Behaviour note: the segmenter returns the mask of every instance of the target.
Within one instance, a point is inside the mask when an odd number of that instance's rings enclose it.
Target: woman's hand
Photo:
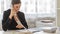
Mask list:
[[[24,28],[22,24],[21,26],[20,24],[15,27],[17,28]]]
[[[9,18],[10,18],[11,20],[14,15],[15,13],[16,15],[16,12],[12,7]]]

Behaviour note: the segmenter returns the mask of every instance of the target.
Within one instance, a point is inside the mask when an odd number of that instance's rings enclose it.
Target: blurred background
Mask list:
[[[25,15],[26,20],[29,27],[29,28],[40,27],[53,27],[57,26],[56,20],[57,14],[57,9],[56,11],[57,5],[57,0],[21,0],[22,3],[20,11],[24,13]],[[2,27],[1,23],[2,23],[3,12],[8,9],[11,8],[11,0],[0,0],[0,31],[2,29],[1,25]]]

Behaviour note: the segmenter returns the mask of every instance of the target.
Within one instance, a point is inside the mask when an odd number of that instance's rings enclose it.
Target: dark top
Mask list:
[[[18,30],[19,28],[16,28],[17,24],[13,17],[12,18],[12,19],[9,18],[10,12],[11,14],[11,9],[6,10],[8,11],[4,11],[2,23],[2,28],[4,31],[11,30]],[[18,18],[25,27],[28,28],[28,26],[25,19],[24,13],[20,12],[19,10],[17,14]],[[20,28],[22,29],[23,29],[25,28]]]

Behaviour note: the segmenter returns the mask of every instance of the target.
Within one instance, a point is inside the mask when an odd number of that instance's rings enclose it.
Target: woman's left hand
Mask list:
[[[21,26],[20,24],[15,27],[17,28],[24,28],[22,24]]]

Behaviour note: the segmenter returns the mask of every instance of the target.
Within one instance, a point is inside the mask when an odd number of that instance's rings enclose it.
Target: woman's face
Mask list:
[[[14,4],[13,7],[15,11],[18,11],[20,9],[21,5],[22,4]]]

